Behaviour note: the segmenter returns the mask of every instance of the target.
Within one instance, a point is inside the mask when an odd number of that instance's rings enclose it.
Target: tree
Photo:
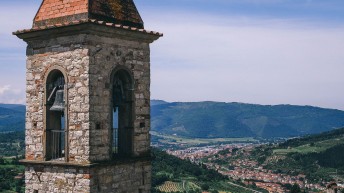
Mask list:
[[[202,190],[207,191],[209,190],[209,185],[207,184],[202,184],[201,186]]]
[[[300,186],[298,184],[294,184],[291,189],[290,193],[302,193],[301,190]]]

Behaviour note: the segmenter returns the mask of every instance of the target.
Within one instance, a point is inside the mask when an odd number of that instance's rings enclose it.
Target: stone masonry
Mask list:
[[[83,21],[15,32],[17,36],[28,43],[26,71],[27,88],[26,97],[27,101],[26,124],[26,157],[22,162],[26,167],[25,173],[26,193],[38,192],[80,192],[105,193],[109,192],[128,193],[149,193],[151,186],[150,129],[150,51],[149,44],[159,38],[161,34],[124,26],[95,21],[83,20]],[[129,72],[133,80],[133,114],[132,151],[129,157],[115,158],[112,155],[111,136],[112,128],[111,89],[111,76],[117,69],[124,69]],[[47,160],[46,156],[47,140],[46,134],[47,130],[46,118],[47,114],[46,102],[47,98],[46,81],[49,73],[56,69],[64,74],[66,82],[65,104],[66,112],[66,144],[64,160]]]

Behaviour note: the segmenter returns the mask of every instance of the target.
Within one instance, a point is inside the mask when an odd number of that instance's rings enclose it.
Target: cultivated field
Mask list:
[[[312,153],[318,153],[326,150],[330,148],[340,144],[344,144],[344,139],[342,138],[338,138],[336,139],[326,140],[322,141],[312,144],[308,144],[296,147],[285,149],[277,149],[273,150],[273,153],[277,155],[285,155],[289,153],[299,153],[303,154]]]
[[[253,138],[186,138],[179,136],[169,135],[165,135],[157,133],[158,132],[150,131],[151,135],[156,137],[159,138],[159,142],[163,144],[173,144],[178,145],[183,144],[192,146],[195,145],[204,145],[208,144],[225,143],[230,143],[237,142],[235,143],[245,142],[243,143],[252,142],[257,142],[257,140]]]

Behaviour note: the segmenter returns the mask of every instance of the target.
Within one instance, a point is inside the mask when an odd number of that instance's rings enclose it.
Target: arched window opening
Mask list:
[[[129,157],[132,153],[132,135],[133,131],[132,118],[132,111],[133,113],[132,106],[133,86],[130,74],[124,70],[119,70],[113,75],[112,80],[112,108],[111,106],[112,114],[112,152],[115,157]]]
[[[46,139],[45,156],[46,160],[65,161],[66,138],[66,121],[65,98],[65,80],[64,76],[61,71],[57,70],[53,70],[48,76],[46,84]]]

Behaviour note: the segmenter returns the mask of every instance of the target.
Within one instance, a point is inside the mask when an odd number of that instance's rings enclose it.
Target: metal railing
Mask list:
[[[118,140],[118,128],[113,128],[113,133],[112,137],[113,135],[113,139],[112,148],[113,154],[117,154],[119,153]]]
[[[51,134],[51,159],[54,160],[59,160],[64,161],[65,151],[65,131],[63,130],[50,130]]]

